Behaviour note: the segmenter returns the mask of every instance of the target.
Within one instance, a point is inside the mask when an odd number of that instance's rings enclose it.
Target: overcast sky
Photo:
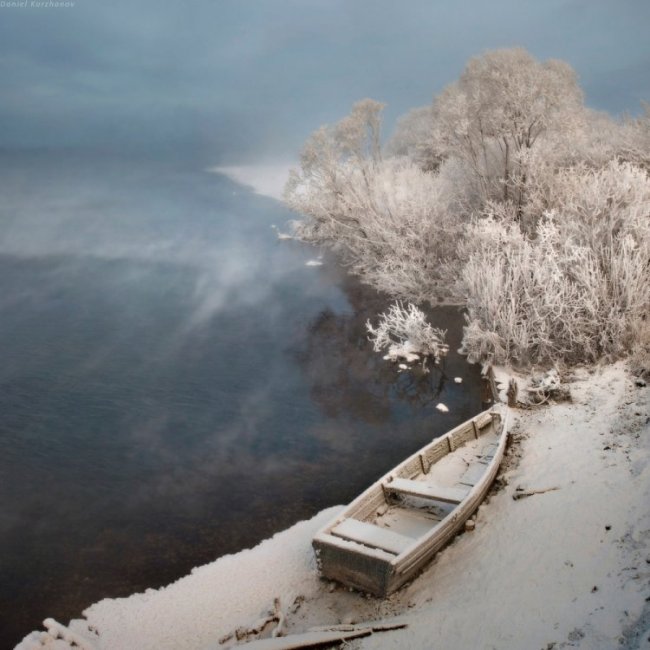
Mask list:
[[[577,70],[589,106],[614,113],[639,111],[641,100],[650,100],[650,0],[292,0],[74,0],[73,8],[36,7],[28,0],[25,7],[8,6],[11,0],[0,1],[0,147],[80,146],[98,148],[194,151],[223,164],[294,156],[305,137],[322,123],[334,121],[346,114],[355,100],[368,96],[388,103],[386,121],[389,129],[396,116],[412,107],[425,104],[448,83],[458,78],[467,59],[488,49],[521,45],[540,59],[563,58]]]

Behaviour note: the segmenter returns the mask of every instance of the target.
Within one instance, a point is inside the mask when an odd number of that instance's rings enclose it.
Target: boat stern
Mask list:
[[[323,532],[315,536],[312,542],[319,571],[322,576],[352,587],[360,591],[370,593],[378,597],[384,597],[393,591],[392,584],[395,573],[393,561],[396,557],[379,549],[372,549],[334,536]]]

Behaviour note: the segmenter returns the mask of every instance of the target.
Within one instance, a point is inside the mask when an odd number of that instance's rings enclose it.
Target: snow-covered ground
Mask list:
[[[382,632],[350,643],[345,647],[362,649],[549,648],[650,648],[650,387],[637,387],[620,363],[593,372],[578,371],[570,385],[573,402],[513,412],[513,443],[495,491],[478,511],[475,531],[462,533],[410,584],[386,600],[369,598],[317,577],[310,545],[312,534],[337,511],[334,507],[273,537],[253,549],[220,559],[165,588],[121,599],[101,601],[84,611],[84,619],[72,621],[68,628],[91,648],[119,650],[224,648],[256,637],[255,629],[264,628],[267,635],[278,621],[265,625],[259,621],[273,611],[276,598],[284,618],[284,633],[300,633],[314,626],[370,621],[400,616],[409,624],[405,629]],[[31,634],[18,648],[64,648],[75,647],[44,632]]]
[[[240,184],[251,187],[258,194],[281,200],[284,187],[289,175],[289,170],[297,165],[292,162],[277,162],[279,163],[235,166],[218,166],[209,168],[208,171],[223,174]]]

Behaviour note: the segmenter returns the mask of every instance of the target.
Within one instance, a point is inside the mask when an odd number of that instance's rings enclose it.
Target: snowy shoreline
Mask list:
[[[411,583],[386,600],[369,598],[318,578],[310,542],[315,531],[338,510],[333,507],[265,541],[253,549],[216,560],[167,587],[124,598],[103,600],[84,611],[85,619],[73,620],[68,628],[91,649],[218,648],[236,644],[237,637],[255,639],[254,630],[273,608],[276,598],[285,617],[285,633],[301,633],[314,626],[371,621],[402,615],[409,625],[404,629],[378,634],[350,643],[350,648],[571,647],[647,647],[650,624],[650,387],[637,387],[621,362],[591,372],[579,370],[569,386],[574,401],[528,410],[513,410],[513,443],[495,491],[479,509],[474,531],[461,534]],[[22,649],[75,647],[45,632],[34,632],[16,647]],[[523,490],[531,496],[514,500]]]
[[[232,166],[216,166],[207,168],[207,172],[222,174],[239,184],[250,187],[257,194],[281,201],[285,184],[288,178],[290,169],[295,166],[295,162],[274,162],[276,163]]]
[[[284,616],[284,633],[300,633],[316,626],[372,621],[401,616],[409,626],[351,642],[349,648],[451,648],[650,647],[650,509],[650,387],[637,387],[621,363],[592,371],[578,370],[570,386],[573,402],[513,412],[513,444],[492,496],[478,509],[475,531],[461,534],[411,583],[386,600],[370,598],[318,578],[311,546],[312,535],[341,508],[333,507],[272,537],[254,548],[217,559],[164,588],[95,603],[63,629],[49,623],[49,632],[32,632],[16,647],[22,650],[86,647],[90,650],[204,649],[229,647],[271,633],[270,617],[277,605]],[[271,198],[280,199],[289,164],[210,168]]]

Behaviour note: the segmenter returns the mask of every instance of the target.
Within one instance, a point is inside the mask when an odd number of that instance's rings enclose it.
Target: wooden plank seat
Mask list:
[[[414,538],[382,528],[373,524],[349,518],[342,521],[331,530],[331,534],[346,539],[353,541],[398,555],[414,542]]]
[[[383,484],[385,489],[392,492],[425,498],[447,503],[458,504],[464,499],[467,494],[468,490],[461,488],[440,486],[420,481],[400,478],[395,478],[391,481]]]
[[[491,412],[482,413],[473,420],[476,427],[480,430],[486,426],[492,423],[493,418]]]
[[[458,483],[468,486],[473,486],[481,479],[484,474],[486,470],[486,465],[482,463],[478,462],[469,467],[461,477]]]
[[[498,447],[497,443],[490,442],[481,449],[479,453],[483,461],[490,461],[494,456]]]

